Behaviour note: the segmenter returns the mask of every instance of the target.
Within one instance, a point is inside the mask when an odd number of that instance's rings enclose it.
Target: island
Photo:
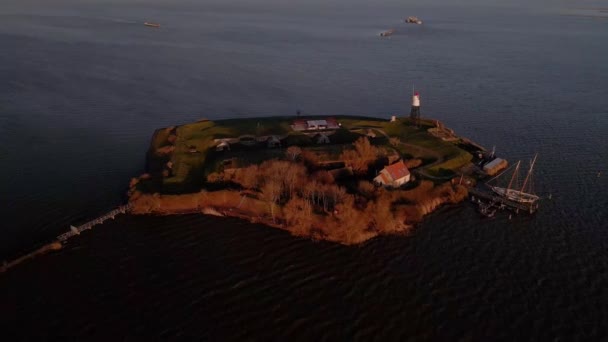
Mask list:
[[[166,215],[196,213],[235,217],[288,231],[293,235],[349,245],[361,243],[379,235],[407,233],[428,214],[445,204],[455,204],[464,200],[481,175],[474,162],[487,154],[483,147],[465,138],[458,137],[438,120],[401,118],[393,116],[389,119],[351,116],[322,116],[272,117],[197,121],[193,123],[159,129],[154,132],[146,158],[146,172],[130,181],[128,195],[131,214]]]

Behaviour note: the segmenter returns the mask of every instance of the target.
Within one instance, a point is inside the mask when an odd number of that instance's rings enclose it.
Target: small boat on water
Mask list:
[[[386,31],[380,33],[380,36],[383,37],[389,36],[395,33],[397,31],[394,29],[390,29]]]
[[[160,24],[156,23],[148,22],[144,22],[144,25],[150,27],[156,28],[160,28]]]
[[[422,24],[422,21],[418,18],[414,16],[411,16],[405,19],[406,24],[407,23],[416,24]]]

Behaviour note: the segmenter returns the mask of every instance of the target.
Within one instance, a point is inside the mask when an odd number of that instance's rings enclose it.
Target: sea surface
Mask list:
[[[0,260],[14,258],[66,231],[70,224],[80,224],[124,203],[129,178],[143,172],[145,154],[153,129],[198,120],[296,114],[363,115],[384,118],[408,113],[412,85],[422,94],[422,116],[434,118],[512,162],[538,156],[535,186],[544,199],[536,215],[484,219],[468,204],[444,208],[428,217],[410,236],[379,237],[356,248],[292,237],[285,232],[237,220],[203,216],[155,217],[121,216],[69,241],[63,250],[40,257],[0,275],[0,325],[3,337],[16,332],[22,338],[69,336],[81,340],[108,337],[133,340],[196,337],[201,339],[318,340],[600,340],[608,338],[608,3],[604,1],[395,1],[297,0],[221,1],[1,0],[0,17]],[[405,25],[403,17],[418,15],[425,25]],[[392,27],[398,32],[383,40],[377,34]],[[160,22],[160,30],[142,26],[145,21]]]

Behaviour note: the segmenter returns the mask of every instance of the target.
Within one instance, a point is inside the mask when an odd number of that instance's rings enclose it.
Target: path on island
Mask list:
[[[432,167],[442,163],[446,160],[439,152],[423,147],[417,145],[401,142],[400,139],[399,144],[405,147],[411,148],[419,151],[419,153],[427,154],[436,160],[432,163],[418,168],[412,171],[417,174],[426,178],[437,180],[449,180],[453,178],[453,176],[446,176],[442,177],[434,176],[428,174],[427,170]],[[385,131],[381,129],[376,127],[366,126],[357,126],[350,129],[350,130],[361,129],[365,129],[372,130],[376,131],[382,135],[390,141],[390,137]]]

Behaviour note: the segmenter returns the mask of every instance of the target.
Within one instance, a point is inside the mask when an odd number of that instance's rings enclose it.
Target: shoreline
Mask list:
[[[331,227],[331,222],[335,219],[339,221],[339,214],[331,213],[313,214],[311,227],[303,227],[297,224],[290,224],[283,209],[275,204],[274,218],[270,213],[270,209],[263,211],[255,211],[244,208],[237,208],[234,204],[242,201],[244,197],[249,201],[261,201],[258,199],[252,198],[240,191],[230,191],[222,190],[214,192],[204,192],[192,194],[172,195],[136,194],[130,199],[131,215],[169,216],[178,215],[200,214],[218,217],[228,217],[241,219],[250,223],[258,223],[273,228],[277,228],[288,232],[292,235],[317,240],[323,240],[346,245],[354,245],[362,243],[381,235],[401,235],[409,233],[417,224],[422,223],[424,217],[438,210],[446,205],[454,205],[462,203],[469,195],[466,187],[457,185],[458,189],[451,194],[437,194],[409,208],[409,213],[415,212],[412,218],[399,221],[386,216],[387,220],[394,221],[392,226],[381,230],[376,227],[367,227],[354,236],[348,237],[343,235],[329,233],[322,227],[314,226],[325,223]],[[266,202],[264,203],[268,208],[273,204]],[[443,187],[444,192],[449,188]]]
[[[431,175],[428,170],[435,165],[446,163],[444,159],[436,158],[433,163],[412,170],[420,179],[413,189],[371,190],[376,194],[361,201],[362,194],[355,192],[348,205],[340,206],[336,201],[328,206],[317,199],[312,208],[304,208],[309,212],[308,217],[292,219],[285,211],[286,201],[268,200],[261,189],[236,189],[224,188],[214,191],[202,189],[197,192],[191,192],[174,194],[146,193],[140,191],[141,184],[153,178],[148,172],[131,180],[128,193],[128,203],[109,213],[111,218],[119,212],[141,215],[157,215],[161,216],[193,214],[201,214],[219,217],[232,217],[286,231],[292,235],[317,240],[323,240],[348,245],[359,244],[381,235],[407,234],[428,215],[446,205],[461,203],[468,195],[468,187],[450,182],[454,175]],[[47,253],[61,249],[63,242],[82,231],[91,229],[94,224],[103,223],[102,216],[78,228],[74,228],[48,243],[29,253],[0,265],[0,274],[26,261]],[[152,136],[146,164],[149,169],[153,156],[158,154],[157,148],[164,146],[163,154],[173,156],[179,125],[155,130]],[[424,119],[426,127],[440,143],[457,140],[482,151],[487,151],[484,147],[467,138],[460,137],[438,120]],[[388,121],[378,118],[362,116],[334,116],[338,119],[354,121],[351,131],[373,133],[390,140],[385,128],[378,128],[376,123],[387,125]],[[246,122],[277,120],[283,122],[294,118],[285,116],[259,118],[218,120],[214,123],[226,125],[241,125]],[[361,221],[366,221],[365,225],[359,225],[355,233],[346,231],[334,232],[330,229],[339,229],[347,224],[340,210],[356,216]],[[406,140],[392,147],[402,146],[407,152],[417,149],[419,153],[434,153],[427,147],[417,146]],[[388,201],[388,210],[382,207],[390,196],[402,197],[394,203]],[[416,201],[408,197],[408,193],[416,193]],[[196,124],[213,122],[200,119]],[[382,215],[372,212],[382,210]]]

